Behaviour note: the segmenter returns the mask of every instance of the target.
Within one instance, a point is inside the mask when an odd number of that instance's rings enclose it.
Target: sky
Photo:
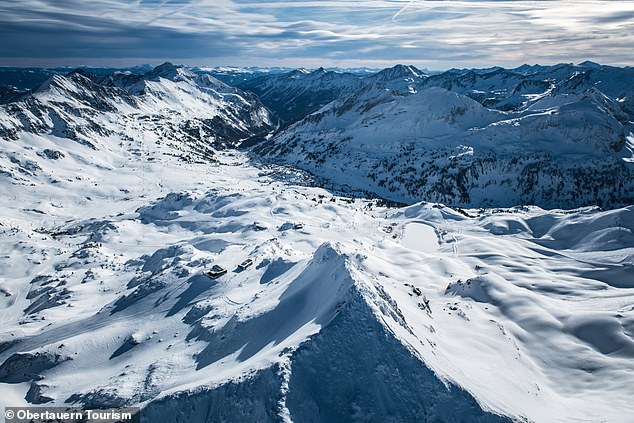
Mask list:
[[[616,65],[634,65],[634,1],[616,0],[531,0],[345,0],[341,1],[291,0],[264,1],[246,0],[0,0],[0,66],[126,66],[145,63],[156,64],[166,61],[195,66],[206,66],[365,67],[385,67],[400,63],[436,70],[458,67],[510,66],[524,64],[578,63],[587,60]]]

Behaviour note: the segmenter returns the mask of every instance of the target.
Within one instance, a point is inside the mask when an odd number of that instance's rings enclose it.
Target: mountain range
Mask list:
[[[19,86],[0,75],[0,211],[0,406],[142,407],[142,422],[401,422],[405,421],[524,422],[630,422],[634,381],[634,190],[632,144],[634,70],[589,63],[460,70],[432,73],[404,64],[380,71],[190,68],[167,63],[153,68],[6,70],[10,75],[36,75]]]
[[[580,65],[524,66],[515,69],[457,70],[428,75],[411,66],[398,66],[364,77],[318,70],[310,73],[302,71],[253,79],[242,87],[256,92],[268,108],[282,121],[281,130],[253,148],[255,153],[266,160],[297,166],[337,186],[366,191],[387,199],[410,204],[420,200],[436,201],[463,207],[506,207],[521,204],[533,204],[549,208],[569,208],[597,204],[607,208],[631,204],[634,197],[632,172],[633,70],[585,63]]]

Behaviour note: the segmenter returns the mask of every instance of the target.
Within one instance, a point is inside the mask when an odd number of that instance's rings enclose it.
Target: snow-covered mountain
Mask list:
[[[417,87],[427,76],[415,67],[410,65],[397,65],[393,67],[385,69],[364,78],[364,83],[375,87],[375,88],[391,90],[404,95],[416,93]]]
[[[469,162],[491,172],[488,186],[479,172],[464,173],[471,201],[525,199],[515,180],[528,181],[512,158],[534,162],[533,195],[556,204],[557,195],[547,196],[559,170],[565,186],[554,191],[575,205],[590,199],[573,197],[574,188],[625,204],[631,182],[622,133],[627,113],[620,102],[596,88],[550,93],[514,111],[493,110],[465,95],[438,87],[420,88],[431,76],[410,77],[399,72],[385,84],[364,84],[246,152],[231,148],[272,129],[269,111],[253,95],[186,68],[164,65],[138,76],[128,73],[59,75],[0,109],[0,280],[0,406],[39,405],[98,407],[140,406],[142,422],[391,422],[414,421],[629,422],[633,413],[634,359],[634,210],[631,204],[605,211],[597,207],[553,211],[527,205],[508,209],[459,209],[422,201],[402,208],[386,207],[383,200],[354,197],[317,186],[319,179],[296,168],[266,163],[270,159],[293,162],[339,184],[407,197],[408,163],[435,175],[458,175]],[[375,173],[391,180],[384,189],[367,174],[379,160]],[[575,174],[586,181],[586,191],[573,184]],[[446,199],[460,198],[462,191],[447,190]],[[210,275],[214,265],[226,270]]]
[[[392,200],[408,203],[425,200],[470,207],[505,206],[524,204],[568,208],[594,204],[615,207],[631,204],[634,199],[634,166],[629,137],[632,127],[628,97],[613,98],[600,91],[601,84],[576,85],[567,89],[570,79],[554,86],[551,82],[537,83],[532,72],[526,80],[520,73],[497,69],[483,74],[473,71],[457,73],[455,83],[441,75],[410,79],[411,85],[400,90],[383,86],[367,85],[349,97],[336,100],[256,147],[254,151],[270,160],[297,166],[338,185],[369,191]],[[522,105],[515,104],[511,110],[494,109],[462,93],[473,93],[475,88],[483,89],[481,93],[506,89],[498,103],[508,105],[509,99],[524,98]],[[445,78],[443,84],[433,85],[441,78]],[[606,84],[612,94],[614,84]],[[399,74],[394,81],[404,81]]]
[[[286,123],[291,123],[315,111],[315,104],[325,105],[328,100],[342,99],[358,89],[373,84],[381,88],[393,90],[405,95],[426,88],[439,87],[468,96],[487,107],[505,111],[516,111],[524,108],[543,97],[552,93],[571,93],[596,88],[614,100],[620,102],[633,121],[632,88],[634,84],[634,69],[600,65],[592,62],[585,62],[577,65],[565,63],[551,66],[525,65],[512,69],[497,67],[482,69],[453,69],[443,72],[422,71],[411,65],[398,65],[371,74],[345,70],[331,71],[320,69],[313,71],[302,69],[286,72],[281,69],[249,71],[228,68],[209,71],[224,81],[256,93],[269,108],[283,113],[290,113],[285,107],[294,106],[295,115]],[[300,93],[305,97],[310,95],[320,101],[297,101],[291,93]],[[351,75],[361,80],[361,84],[352,82]]]
[[[250,137],[266,133],[273,127],[268,111],[253,95],[228,86],[208,75],[197,75],[183,68],[166,63],[142,75],[118,73],[104,76],[78,71],[65,76],[54,75],[38,88],[21,96],[18,100],[0,107],[0,135],[6,138],[17,139],[22,131],[40,134],[49,134],[83,143],[95,149],[104,148],[109,149],[114,138],[133,139],[139,131],[146,137],[153,137],[157,143],[170,143],[182,149],[184,158],[211,156],[210,146],[220,147],[235,144]]]
[[[313,71],[298,69],[291,72],[282,74],[265,75],[237,84],[239,88],[255,93],[270,110],[280,119],[280,123],[284,126],[299,120],[334,100],[344,97],[353,93],[363,86],[362,77],[351,73],[340,73],[319,68]]]
[[[614,100],[619,101],[630,116],[630,120],[634,120],[632,104],[634,80],[634,68],[623,68],[601,65],[591,62],[577,64],[560,64],[552,66],[526,65],[511,69],[497,67],[488,69],[453,69],[442,73],[431,75],[419,84],[419,88],[432,87],[439,87],[466,95],[478,101],[485,106],[501,110],[517,110],[528,107],[534,102],[547,95],[576,93],[596,88]]]
[[[65,76],[77,71],[84,72],[88,72],[92,74],[106,76],[114,73],[141,74],[150,71],[153,67],[148,64],[125,68],[113,68],[85,67],[74,68],[70,67],[48,68],[29,68],[7,67],[0,67],[0,88],[11,87],[20,91],[25,91],[35,89],[54,75],[60,75]]]
[[[258,95],[262,101],[280,120],[281,126],[287,126],[305,117],[331,102],[351,95],[364,87],[373,86],[377,89],[385,89],[407,94],[415,92],[417,84],[421,82],[427,75],[413,66],[398,65],[376,72],[360,71],[359,69],[345,70],[328,70],[321,68],[314,70],[298,69],[282,73],[274,72],[257,74],[245,78],[241,72],[230,73],[226,71],[218,74],[218,77],[231,82],[242,89],[250,91]]]

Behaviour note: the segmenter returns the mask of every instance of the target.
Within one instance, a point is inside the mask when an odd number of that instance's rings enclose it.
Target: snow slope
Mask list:
[[[208,146],[212,145],[218,148],[227,145],[232,145],[250,137],[268,132],[272,126],[268,110],[252,95],[228,86],[207,75],[196,75],[186,69],[166,63],[144,74],[115,74],[104,76],[77,71],[66,76],[54,75],[37,89],[24,95],[20,100],[4,105],[0,109],[0,133],[4,138],[17,139],[21,131],[39,134],[50,134],[85,144],[97,150],[99,141],[110,137],[108,144],[115,138],[122,135],[125,140],[134,140],[141,131],[147,137],[149,133],[165,142],[185,149],[194,157],[204,156],[212,153]]]
[[[267,74],[242,82],[236,82],[237,86],[245,90],[255,93],[280,121],[281,126],[286,126],[299,120],[330,102],[347,95],[351,94],[363,86],[362,77],[349,73],[340,73],[319,68],[313,71],[301,69],[281,74]]]
[[[531,208],[460,213],[442,206],[422,204],[402,209],[386,209],[369,200],[352,201],[302,184],[302,176],[277,167],[253,168],[239,153],[218,153],[219,166],[181,163],[166,155],[152,161],[135,157],[123,168],[90,167],[93,177],[76,181],[72,191],[41,183],[28,189],[3,182],[4,193],[21,199],[3,205],[2,236],[2,348],[0,370],[2,397],[7,405],[45,402],[94,406],[144,405],[148,421],[216,421],[223,415],[230,421],[401,421],[405,420],[498,421],[493,413],[531,421],[627,421],[632,411],[634,300],[631,277],[634,253],[632,207],[605,212],[593,209],[565,212]],[[214,263],[230,270],[215,281],[203,274]],[[56,138],[35,136],[18,143],[57,142]],[[249,257],[255,264],[242,272],[235,267]],[[146,185],[137,184],[139,172],[145,172]],[[62,163],[81,155],[68,152]]]
[[[596,89],[573,94],[553,94],[540,99],[524,110],[507,112],[486,108],[471,98],[442,88],[434,87],[406,95],[369,86],[343,100],[335,101],[254,148],[255,153],[275,162],[294,165],[336,184],[369,191],[392,200],[408,203],[424,200],[441,202],[466,207],[506,207],[518,204],[534,204],[549,208],[599,204],[605,207],[618,207],[632,203],[634,199],[633,170],[631,163],[623,159],[631,156],[626,146],[626,130],[621,122],[628,120],[617,103]]]
[[[0,217],[0,406],[35,404],[101,406],[142,405],[144,421],[194,422],[505,421],[564,422],[630,422],[634,381],[634,208],[630,205],[605,211],[595,207],[551,211],[529,206],[504,209],[455,209],[431,202],[400,208],[386,208],[380,200],[352,198],[313,185],[311,176],[289,167],[255,163],[242,151],[214,148],[214,136],[166,139],[162,124],[173,122],[203,104],[190,99],[191,75],[164,67],[166,74],[144,78],[145,93],[132,91],[133,84],[85,90],[94,80],[81,75],[55,80],[29,98],[1,109],[5,131],[0,139],[0,194],[3,199]],[[481,131],[502,124],[503,112],[483,108],[472,99],[436,87],[403,97],[385,90],[377,97],[372,90],[359,93],[359,100],[376,99],[375,109],[412,118],[412,124],[436,138],[447,132],[461,133],[477,122],[486,122]],[[592,124],[612,103],[591,92],[542,106],[562,109],[553,121],[573,120],[565,105],[589,105],[585,115]],[[310,123],[326,131],[356,117],[355,100],[351,107],[325,108]],[[613,149],[611,140],[571,140],[566,147],[602,161]],[[214,98],[212,109],[232,126],[230,115],[222,112],[226,95],[209,94],[203,101]],[[174,104],[175,116],[156,113],[156,122],[135,110],[158,110],[160,104]],[[181,160],[191,148],[193,138],[210,151],[192,160]],[[367,147],[384,154],[379,135],[366,130]],[[542,105],[516,117],[530,128]],[[205,273],[215,264],[228,271],[214,280]],[[33,102],[45,105],[41,117],[33,112]],[[513,139],[508,150],[524,148],[520,139]],[[254,263],[243,270],[238,265],[248,258]],[[457,107],[465,110],[446,120]]]

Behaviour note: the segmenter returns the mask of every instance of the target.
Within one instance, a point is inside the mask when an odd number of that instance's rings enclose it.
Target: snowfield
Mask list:
[[[182,96],[178,116],[159,116],[154,101],[134,102],[146,95],[120,106],[120,121],[110,111],[93,118],[109,134],[96,138],[96,126],[81,126],[71,110],[83,106],[40,100],[69,114],[68,120],[90,131],[69,139],[55,122],[4,106],[0,115],[6,135],[0,138],[0,308],[0,406],[46,405],[98,407],[142,406],[145,422],[459,422],[632,422],[634,407],[634,206],[545,210],[536,206],[462,209],[422,201],[397,209],[372,198],[356,198],[315,186],[311,176],[293,168],[259,162],[248,152],[210,147],[209,156],[191,148],[182,132],[162,133],[163,124],[176,122],[202,104]],[[229,117],[228,91],[217,97],[190,90],[181,74],[153,81],[177,94],[215,102],[219,114]],[[271,123],[263,108],[231,116],[252,116],[257,126]],[[157,121],[136,116],[137,107],[153,109]],[[215,264],[228,272],[215,278],[207,274]],[[253,123],[242,127],[241,140],[252,135]],[[28,132],[27,124],[42,121],[42,128]],[[474,114],[496,114],[474,106]],[[251,110],[238,99],[239,111]]]
[[[383,209],[370,200],[349,201],[321,189],[302,186],[300,173],[296,182],[279,182],[282,169],[253,167],[240,153],[222,153],[219,165],[185,164],[169,168],[171,157],[131,162],[126,168],[97,169],[64,197],[45,184],[29,188],[6,186],[2,225],[2,320],[1,387],[5,405],[45,402],[103,407],[142,404],[150,416],[172,416],[164,421],[198,421],[222,415],[231,420],[311,421],[316,412],[321,421],[432,419],[494,421],[494,414],[532,421],[629,421],[634,378],[633,207],[604,212],[591,209],[563,213],[532,208],[491,211],[467,210],[472,218],[440,205],[420,204],[402,209]],[[204,274],[215,263],[230,271],[216,280]],[[255,265],[239,272],[237,265],[249,257]],[[81,157],[79,145],[75,152],[64,160]],[[237,409],[224,407],[235,396]],[[140,174],[145,174],[146,183],[134,183]],[[305,223],[300,230],[286,224]],[[64,172],[56,164],[51,173]],[[431,310],[423,309],[426,296]],[[112,189],[126,186],[128,193]],[[56,141],[42,136],[41,143]]]

